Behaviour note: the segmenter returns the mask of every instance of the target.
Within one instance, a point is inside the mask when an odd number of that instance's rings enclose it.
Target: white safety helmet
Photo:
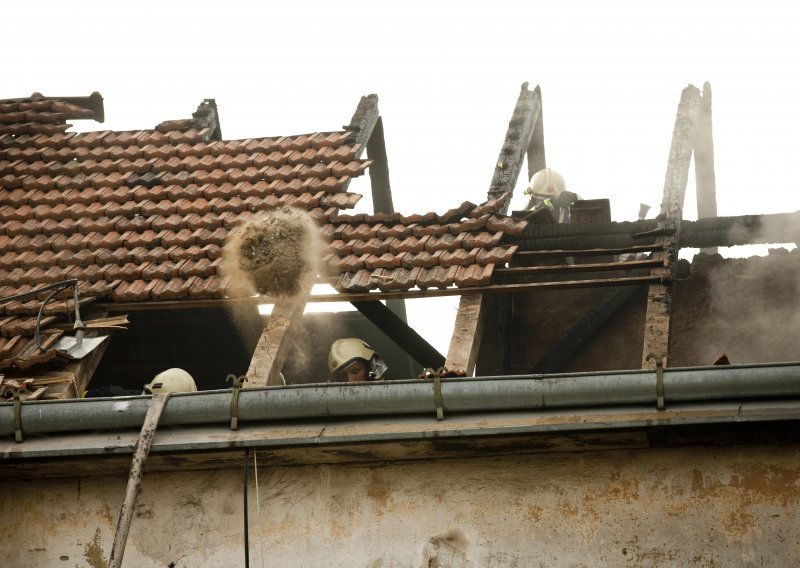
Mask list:
[[[332,380],[341,380],[341,373],[355,360],[363,360],[368,365],[368,380],[382,379],[388,369],[387,365],[375,351],[363,340],[356,338],[346,338],[333,341],[328,357],[328,367]]]
[[[195,382],[190,374],[185,370],[178,368],[171,368],[156,375],[144,388],[147,393],[160,393],[195,392],[197,389]]]
[[[563,177],[557,172],[549,168],[545,168],[535,173],[531,179],[529,186],[525,191],[525,195],[532,195],[544,199],[559,196],[562,192],[566,190],[566,185]]]

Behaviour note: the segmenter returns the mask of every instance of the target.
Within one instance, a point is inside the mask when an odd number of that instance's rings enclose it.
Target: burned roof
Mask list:
[[[0,299],[68,279],[78,279],[82,302],[101,301],[119,303],[227,298],[226,281],[219,272],[223,244],[232,228],[260,212],[287,206],[307,210],[331,244],[324,263],[336,276],[335,285],[340,291],[405,290],[415,287],[479,286],[489,282],[495,264],[508,261],[515,248],[500,244],[504,233],[519,233],[525,224],[500,215],[503,197],[478,206],[468,202],[445,213],[349,215],[339,211],[353,208],[362,196],[348,191],[349,180],[362,175],[372,162],[361,157],[366,139],[354,121],[344,130],[237,140],[222,140],[214,100],[205,100],[190,118],[164,121],[151,130],[68,132],[70,119],[102,119],[102,98],[93,97],[51,98],[38,95],[0,102]],[[40,351],[31,343],[41,297],[0,304],[0,369],[23,365]],[[69,300],[46,307],[41,324],[45,349],[62,333],[48,328],[70,304]]]

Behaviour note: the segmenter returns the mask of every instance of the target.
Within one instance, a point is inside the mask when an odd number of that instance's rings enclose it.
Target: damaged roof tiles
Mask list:
[[[64,99],[36,96],[0,102],[0,295],[6,297],[62,279],[78,278],[82,298],[112,302],[147,302],[226,298],[226,283],[217,271],[222,246],[231,228],[259,212],[285,206],[307,209],[331,244],[324,262],[340,291],[402,291],[417,287],[480,286],[490,283],[494,265],[508,262],[516,247],[502,244],[503,235],[521,233],[525,223],[498,214],[506,196],[478,205],[468,202],[440,214],[431,212],[408,215],[397,213],[345,214],[338,211],[354,207],[361,196],[347,191],[351,178],[363,175],[371,161],[359,158],[363,150],[355,132],[343,131],[221,141],[215,102],[205,100],[191,118],[164,121],[151,130],[68,133],[72,119],[103,119],[102,97],[96,95]],[[0,304],[0,370],[28,347],[40,300]]]

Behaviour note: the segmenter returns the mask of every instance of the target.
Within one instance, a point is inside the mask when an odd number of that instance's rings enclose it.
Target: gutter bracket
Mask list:
[[[444,420],[443,403],[443,399],[441,389],[441,378],[438,373],[433,376],[434,397],[436,405],[436,410],[437,420],[441,421]]]
[[[666,359],[666,354],[659,354],[649,353],[646,359],[647,361],[654,360],[656,367],[656,385],[657,405],[657,409],[662,411],[665,410],[664,391],[663,366]]]
[[[232,395],[230,408],[231,420],[231,430],[238,430],[238,403],[239,393],[243,384],[247,379],[245,375],[237,376],[233,374],[229,374],[226,379],[226,383],[228,381],[232,382]]]
[[[19,392],[16,388],[13,393],[14,413],[15,443],[23,443],[23,438],[21,420],[21,401]]]

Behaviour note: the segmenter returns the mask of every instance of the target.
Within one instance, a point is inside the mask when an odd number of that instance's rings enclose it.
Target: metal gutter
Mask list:
[[[169,455],[183,452],[216,451],[249,448],[262,452],[281,453],[303,448],[301,459],[308,459],[313,448],[329,456],[329,452],[348,448],[347,455],[356,459],[359,451],[366,453],[364,446],[370,444],[403,443],[432,444],[440,450],[442,446],[468,437],[470,451],[478,451],[492,440],[523,435],[543,437],[604,432],[620,432],[651,427],[778,422],[800,420],[800,401],[795,400],[745,402],[727,401],[707,403],[678,403],[661,412],[650,406],[605,407],[527,412],[518,411],[454,415],[443,421],[437,421],[434,416],[404,416],[397,418],[357,418],[295,422],[250,423],[234,430],[209,425],[160,430],[152,443],[151,453]],[[19,445],[10,440],[0,441],[0,459],[44,459],[68,457],[130,456],[136,443],[138,432],[132,430],[121,432],[92,432],[32,437]]]
[[[656,403],[656,372],[636,370],[607,373],[590,373],[441,379],[444,414],[490,412],[567,408],[582,409]],[[240,390],[238,405],[238,423],[284,420],[315,420],[332,417],[436,415],[434,382],[414,380],[353,384],[317,384]],[[664,394],[667,407],[674,403],[731,400],[745,401],[782,397],[800,397],[800,363],[664,369]],[[101,399],[75,399],[60,401],[39,401],[22,403],[20,410],[23,434],[35,434],[97,430],[104,431],[141,427],[150,402],[150,396]],[[230,424],[231,390],[173,394],[159,423],[164,426],[186,426],[210,424]],[[0,436],[14,436],[14,405],[4,402],[0,407]]]

